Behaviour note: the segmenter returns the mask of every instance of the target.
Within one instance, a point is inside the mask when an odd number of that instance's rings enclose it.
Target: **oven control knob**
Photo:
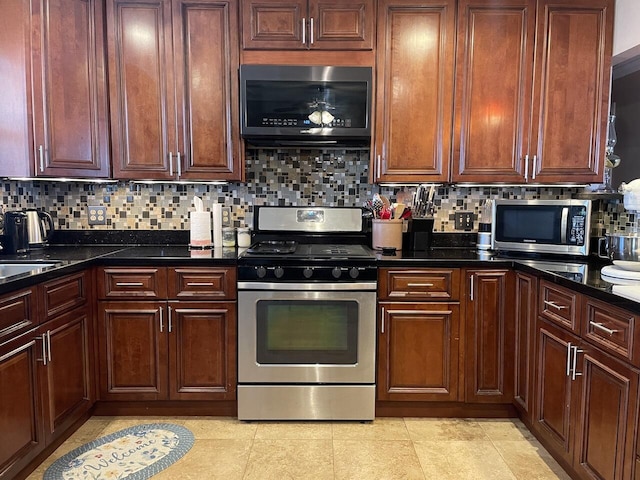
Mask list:
[[[276,267],[274,270],[274,274],[276,278],[282,278],[284,275],[284,269],[281,267]]]
[[[341,277],[342,272],[341,268],[337,267],[334,267],[331,272],[333,277],[337,279]]]
[[[256,268],[256,274],[258,278],[263,278],[266,276],[267,270],[264,266],[261,266]]]
[[[307,267],[303,269],[303,276],[308,279],[313,275],[313,269],[309,267]]]
[[[360,272],[359,272],[358,268],[354,267],[353,267],[349,270],[349,274],[352,279],[354,279],[358,278]]]

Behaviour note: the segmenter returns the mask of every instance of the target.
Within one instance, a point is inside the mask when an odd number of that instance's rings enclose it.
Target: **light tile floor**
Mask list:
[[[370,423],[280,422],[242,422],[231,418],[209,417],[92,417],[44,462],[27,480],[42,479],[45,470],[53,461],[71,450],[99,437],[141,423],[168,422],[181,424],[190,429],[196,438],[195,446],[179,461],[155,476],[153,480],[266,479],[284,480],[289,479],[346,479],[369,480],[375,479],[502,480],[529,480],[570,479],[567,475],[519,420],[392,418],[379,418]]]

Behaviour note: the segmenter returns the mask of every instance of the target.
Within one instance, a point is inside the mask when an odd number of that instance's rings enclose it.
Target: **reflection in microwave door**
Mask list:
[[[534,239],[522,239],[523,243],[536,243],[538,242]]]

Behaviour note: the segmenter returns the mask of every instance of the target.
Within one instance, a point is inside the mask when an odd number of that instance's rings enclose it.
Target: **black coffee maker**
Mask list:
[[[9,211],[4,214],[2,242],[2,254],[26,254],[29,250],[29,241],[28,232],[27,213],[16,211]]]

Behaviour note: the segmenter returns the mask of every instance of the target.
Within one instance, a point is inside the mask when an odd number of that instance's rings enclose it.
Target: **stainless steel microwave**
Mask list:
[[[566,200],[496,200],[493,207],[492,222],[492,249],[500,251],[504,251],[585,256],[589,254],[590,221],[591,213],[591,200],[586,200],[564,199]]]
[[[372,67],[326,66],[244,65],[240,68],[241,135],[251,144],[262,145],[334,145],[339,146],[346,145],[369,146],[371,135]]]

